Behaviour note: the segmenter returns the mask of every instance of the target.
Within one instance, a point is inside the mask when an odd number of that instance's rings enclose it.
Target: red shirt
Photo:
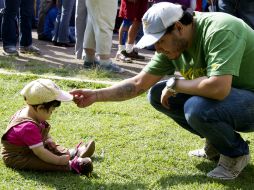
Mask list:
[[[29,148],[33,148],[35,147],[42,146],[43,145],[42,136],[40,130],[40,129],[37,125],[32,122],[27,121],[27,122],[22,123],[13,127],[8,131],[6,135],[6,140],[10,143],[19,146],[29,146]],[[40,127],[44,128],[45,127],[45,123],[41,123],[40,126]]]
[[[146,0],[137,0],[134,2],[130,2],[127,0],[121,0],[121,3],[119,13],[119,17],[133,21],[141,21],[142,18],[148,7],[148,1]]]

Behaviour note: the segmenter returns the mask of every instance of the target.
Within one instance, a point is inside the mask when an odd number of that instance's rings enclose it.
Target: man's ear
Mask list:
[[[181,35],[183,35],[183,28],[184,30],[183,26],[184,27],[182,23],[178,21],[176,23],[175,21],[174,27],[177,32]]]

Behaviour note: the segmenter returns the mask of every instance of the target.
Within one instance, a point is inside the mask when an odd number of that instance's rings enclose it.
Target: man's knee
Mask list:
[[[164,85],[166,84],[159,83],[155,84],[153,87],[152,86],[148,92],[147,97],[150,104],[154,106],[155,105],[161,104],[160,101],[161,97],[161,93],[163,89],[166,86]]]
[[[187,100],[184,106],[184,109],[185,117],[188,123],[191,127],[196,129],[197,128],[202,127],[201,124],[202,122],[206,122],[208,118],[207,115],[207,110],[209,110],[208,104],[207,103],[207,99],[197,96],[193,96]]]

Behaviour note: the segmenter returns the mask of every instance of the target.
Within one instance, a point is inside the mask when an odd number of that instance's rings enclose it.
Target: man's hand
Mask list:
[[[85,89],[83,90],[73,90],[69,93],[72,94],[74,98],[73,100],[77,105],[77,106],[82,108],[85,107],[89,106],[94,103],[97,99],[97,92],[92,90]]]
[[[170,105],[168,100],[170,96],[175,96],[175,93],[168,91],[167,87],[165,87],[162,92],[161,97],[161,103],[165,108],[170,109]]]

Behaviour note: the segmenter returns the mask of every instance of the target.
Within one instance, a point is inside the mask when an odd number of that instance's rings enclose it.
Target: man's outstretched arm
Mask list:
[[[111,101],[121,101],[133,98],[141,94],[146,91],[163,77],[159,76],[153,75],[142,71],[137,75],[131,78],[122,81],[116,84],[111,86],[111,87],[93,90],[86,89],[72,90],[70,93],[74,95],[74,101],[77,105],[79,107],[86,107],[94,103],[94,102]]]

